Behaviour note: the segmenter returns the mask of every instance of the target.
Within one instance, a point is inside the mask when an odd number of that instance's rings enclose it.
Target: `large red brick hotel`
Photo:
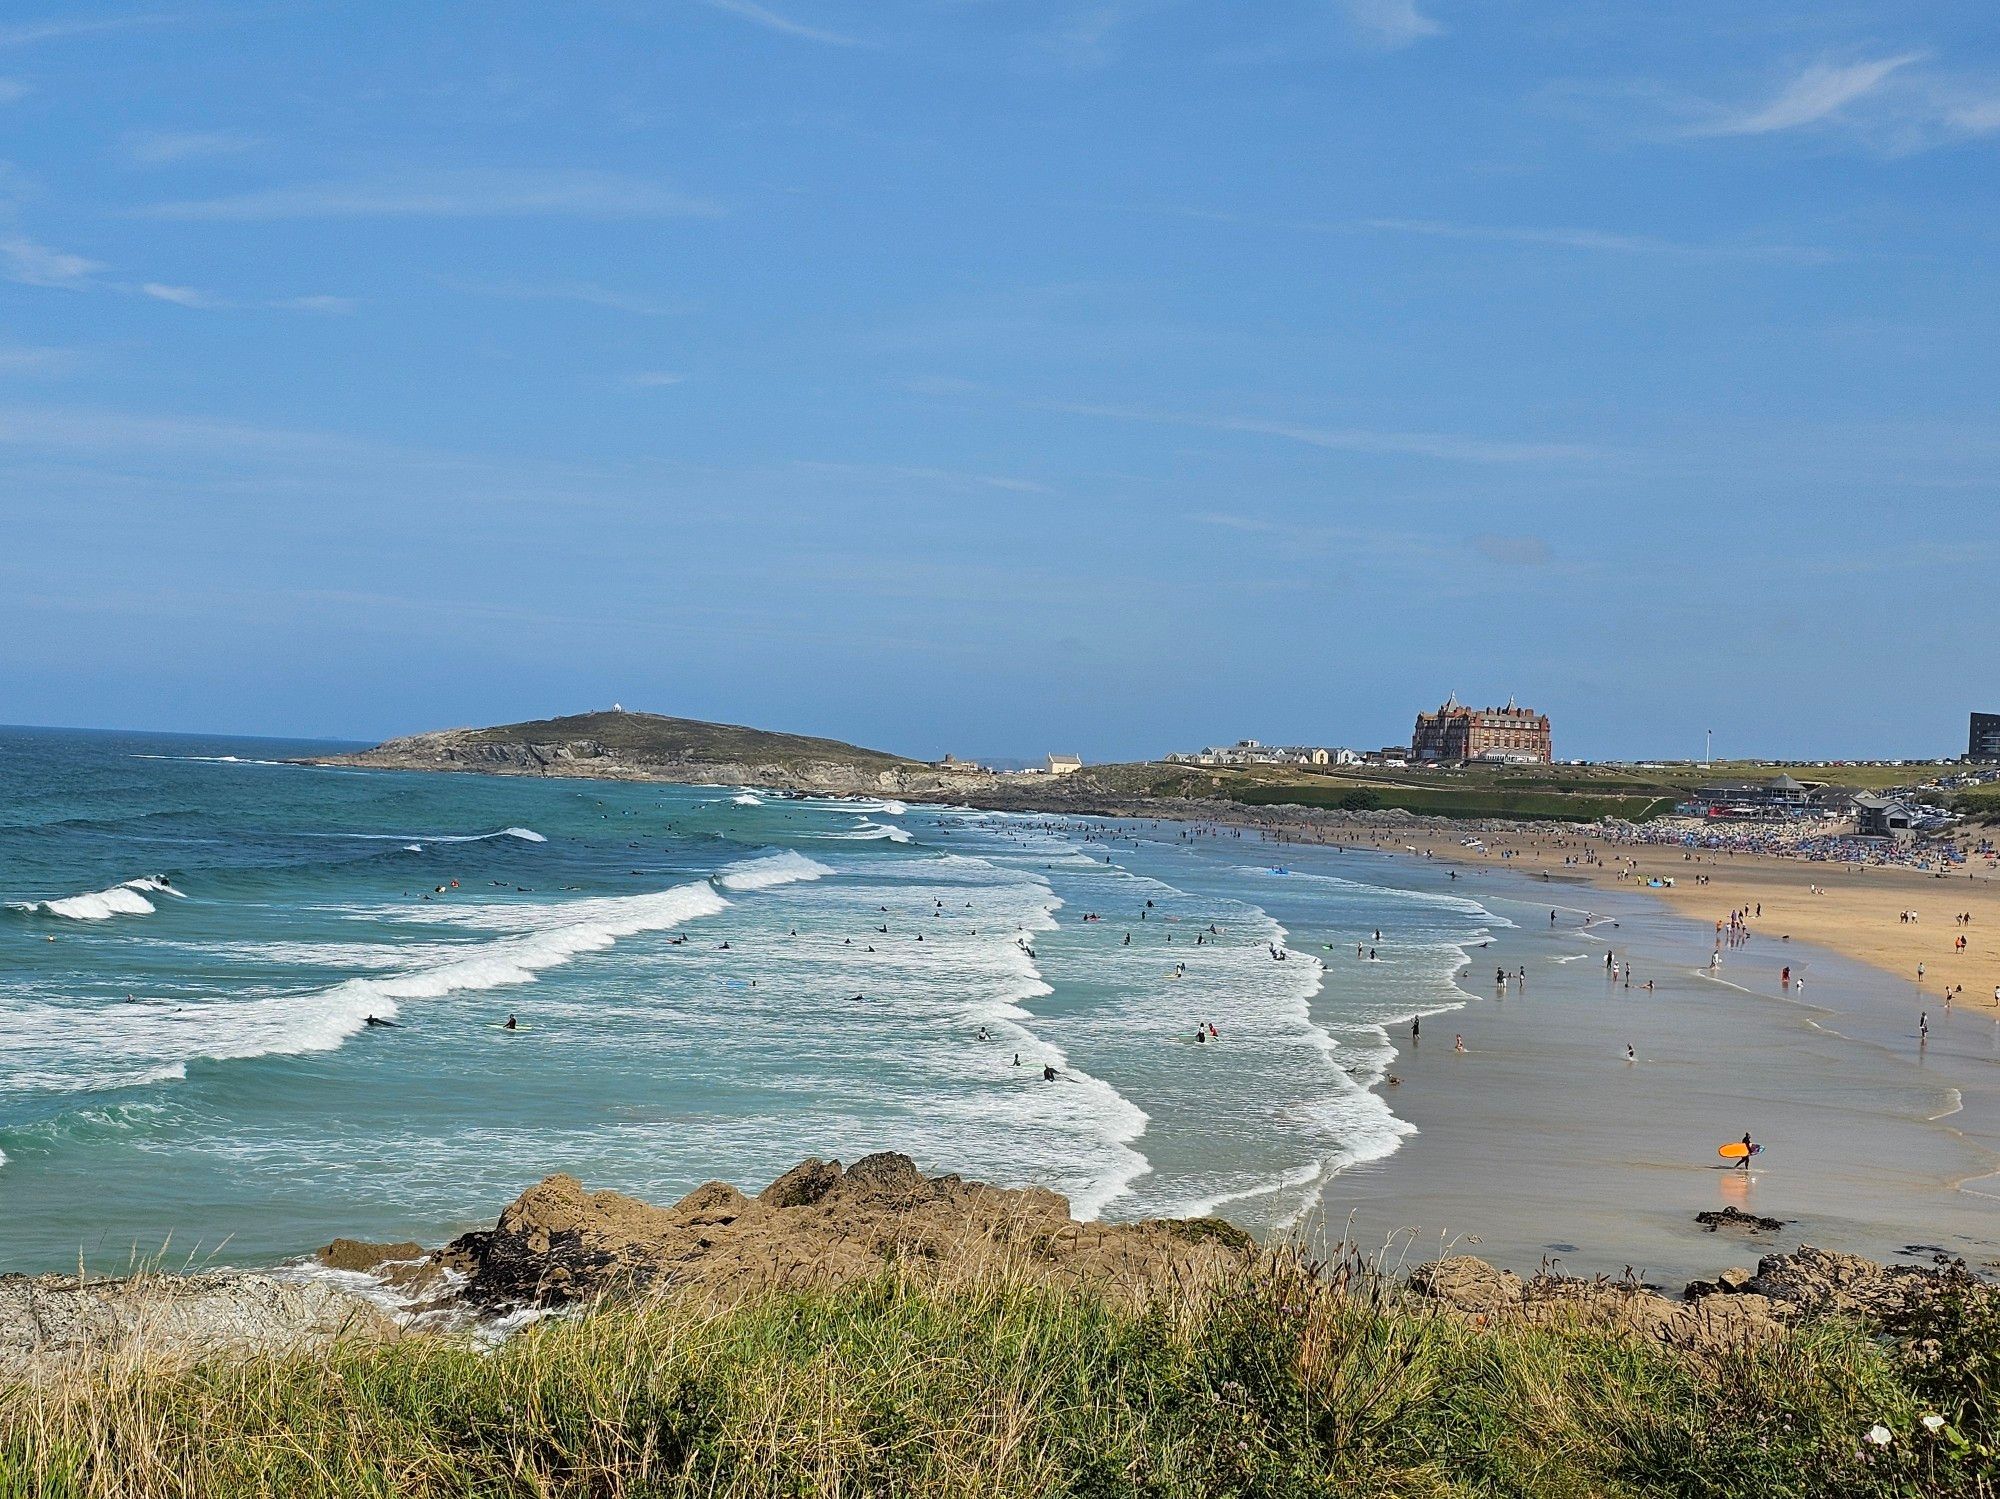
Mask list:
[[[1415,761],[1550,763],[1553,757],[1550,721],[1547,716],[1516,705],[1511,698],[1504,708],[1474,709],[1458,703],[1454,694],[1435,712],[1417,714],[1411,752]]]

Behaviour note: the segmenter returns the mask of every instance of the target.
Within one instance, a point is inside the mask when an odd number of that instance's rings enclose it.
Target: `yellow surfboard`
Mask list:
[[[1718,1148],[1719,1157],[1729,1160],[1740,1160],[1746,1156],[1761,1153],[1762,1145],[1756,1144],[1746,1147],[1741,1141],[1724,1144]]]

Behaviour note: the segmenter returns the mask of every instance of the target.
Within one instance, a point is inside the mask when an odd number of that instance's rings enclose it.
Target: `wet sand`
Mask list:
[[[1400,1052],[1385,1097],[1418,1131],[1390,1158],[1336,1176],[1324,1192],[1322,1231],[1410,1260],[1463,1251],[1527,1272],[1549,1259],[1570,1273],[1634,1273],[1670,1286],[1804,1242],[1895,1260],[1939,1250],[1982,1264],[2000,1262],[2000,1163],[2000,1027],[1991,1008],[1953,1007],[1845,956],[1769,933],[1769,917],[1746,947],[1726,951],[1720,974],[1707,974],[1713,929],[1667,909],[1651,894],[1492,865],[1461,866],[1455,883],[1442,861],[1359,853],[1348,873],[1467,895],[1518,924],[1475,952],[1460,981],[1469,1006],[1428,1018],[1414,1046],[1406,1024],[1390,1032]],[[1779,1233],[1707,1232],[1694,1222],[1696,1212],[1727,1207],[1791,1221]],[[1767,1147],[1748,1174],[1724,1167],[1715,1148],[1749,1131]],[[1631,988],[1606,975],[1605,954],[1635,967]],[[1525,984],[1494,987],[1497,966],[1528,970]],[[1786,995],[1778,976],[1787,964],[1805,986]],[[1920,1045],[1917,1017],[1928,1010],[1931,1033]]]

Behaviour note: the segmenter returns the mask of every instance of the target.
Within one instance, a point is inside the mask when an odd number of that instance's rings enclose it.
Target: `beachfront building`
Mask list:
[[[1079,756],[1067,754],[1051,754],[1046,757],[1046,773],[1057,776],[1071,774],[1081,770],[1083,763]]]
[[[1696,815],[1714,818],[1781,818],[1813,815],[1823,809],[1812,789],[1788,775],[1782,774],[1765,782],[1722,782],[1698,787],[1690,799],[1689,810]]]
[[[1518,706],[1511,697],[1505,707],[1476,709],[1458,703],[1454,693],[1433,713],[1418,713],[1411,746],[1411,757],[1420,762],[1477,762],[1519,764],[1546,764],[1552,761],[1552,737],[1549,717]]]
[[[934,762],[934,768],[947,773],[982,773],[985,767],[975,761],[969,761],[956,758],[953,754],[947,752],[940,761]]]
[[[1853,797],[1857,835],[1865,837],[1884,837],[1906,842],[1915,836],[1920,819],[1919,811],[1901,799],[1866,793]]]
[[[2000,761],[2000,713],[1988,713],[1972,712],[1970,716],[1968,743],[1966,760],[1991,762]]]

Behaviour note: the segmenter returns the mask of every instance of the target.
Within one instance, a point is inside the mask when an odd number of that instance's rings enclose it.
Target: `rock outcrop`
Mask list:
[[[134,1357],[193,1356],[223,1350],[242,1354],[283,1351],[321,1344],[340,1337],[393,1335],[393,1323],[369,1302],[329,1284],[252,1274],[209,1273],[197,1275],[146,1275],[123,1280],[85,1281],[63,1276],[0,1276],[0,1380],[43,1377],[68,1368]]]
[[[1753,1342],[1802,1322],[1827,1317],[1852,1318],[1886,1334],[1904,1331],[1925,1310],[1974,1282],[1962,1263],[1935,1268],[1881,1265],[1858,1256],[1803,1246],[1794,1253],[1763,1256],[1756,1270],[1729,1268],[1712,1279],[1690,1283],[1679,1301],[1637,1282],[1541,1274],[1527,1279],[1468,1256],[1451,1257],[1419,1266],[1408,1276],[1407,1288],[1418,1297],[1459,1315],[1490,1319],[1514,1318],[1529,1324],[1582,1325],[1638,1334],[1678,1348],[1716,1350]]]
[[[571,1176],[549,1176],[503,1210],[494,1228],[464,1235],[431,1257],[465,1300],[490,1313],[698,1286],[727,1296],[772,1285],[826,1285],[871,1276],[894,1264],[946,1275],[1004,1261],[1053,1282],[1080,1283],[1136,1293],[1250,1252],[1254,1241],[1243,1231],[1216,1219],[1115,1224],[1076,1222],[1064,1197],[1041,1188],[1001,1189],[948,1176],[926,1178],[906,1155],[880,1152],[846,1167],[811,1158],[779,1177],[754,1199],[725,1182],[706,1183],[669,1208],[655,1206],[615,1192],[589,1192]]]

